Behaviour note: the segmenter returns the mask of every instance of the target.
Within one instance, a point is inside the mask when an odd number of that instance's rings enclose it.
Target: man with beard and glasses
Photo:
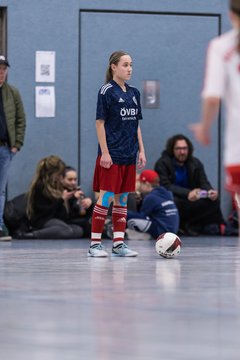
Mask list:
[[[161,180],[161,184],[173,193],[176,205],[179,211],[180,219],[180,228],[182,233],[191,236],[196,236],[200,233],[207,233],[220,234],[224,232],[225,224],[221,210],[217,192],[210,183],[205,172],[204,167],[200,160],[193,156],[194,146],[187,137],[181,134],[173,136],[167,140],[166,147],[161,156],[156,163],[154,169],[159,175]]]

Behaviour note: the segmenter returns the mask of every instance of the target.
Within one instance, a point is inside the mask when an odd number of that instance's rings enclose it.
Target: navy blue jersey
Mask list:
[[[113,79],[110,82],[102,86],[98,94],[96,120],[105,120],[105,128],[107,144],[110,155],[114,164],[126,165],[135,164],[138,150],[139,149],[137,136],[138,122],[142,117],[140,101],[140,92],[135,88],[126,84],[126,92],[124,92],[118,84]],[[101,155],[101,150],[99,145],[98,150],[98,154]]]

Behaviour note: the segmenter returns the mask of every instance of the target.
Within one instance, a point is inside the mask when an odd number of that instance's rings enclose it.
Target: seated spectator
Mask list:
[[[83,234],[83,230],[81,226],[73,224],[69,224],[68,200],[72,197],[74,192],[70,192],[64,189],[62,183],[65,168],[65,164],[58,156],[50,156],[43,159],[38,163],[36,173],[31,185],[28,193],[27,212],[29,223],[32,228],[32,233],[23,233],[21,237],[23,238],[52,239],[67,239],[80,238]]]
[[[68,200],[69,222],[71,224],[75,224],[80,225],[83,229],[84,233],[83,234],[84,237],[90,237],[91,231],[90,219],[92,215],[93,205],[92,199],[90,197],[86,197],[80,186],[78,186],[78,181],[77,172],[75,168],[66,165],[62,182],[63,186],[67,191],[72,193],[72,196]]]
[[[143,200],[139,212],[134,212],[128,209],[127,216],[127,225],[128,229],[133,229],[137,231],[150,234],[152,238],[156,239],[161,234],[165,232],[170,232],[177,233],[179,225],[179,217],[177,208],[174,202],[172,193],[160,185],[160,180],[158,174],[152,170],[144,170],[140,175],[139,182],[140,180],[140,191],[143,195]]]
[[[225,222],[220,208],[220,204],[218,198],[218,192],[213,188],[208,179],[203,165],[199,159],[193,156],[194,147],[192,143],[186,136],[179,134],[168,139],[166,147],[161,156],[157,161],[154,168],[161,178],[161,184],[173,193],[175,202],[179,211],[180,219],[180,228],[184,234],[194,236],[202,232],[207,233],[209,228],[209,233],[219,234],[223,231]]]

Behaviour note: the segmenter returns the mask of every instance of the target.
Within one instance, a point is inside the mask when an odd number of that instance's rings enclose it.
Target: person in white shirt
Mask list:
[[[231,193],[235,194],[235,198],[239,209],[239,219],[240,217],[240,143],[239,139],[240,133],[240,0],[229,0],[229,14],[233,29],[210,41],[207,53],[207,58],[204,83],[202,95],[202,113],[200,121],[195,124],[191,124],[190,127],[197,141],[203,145],[207,145],[211,142],[210,131],[213,122],[217,117],[221,99],[224,103],[226,112],[225,141],[224,148],[224,162],[226,174],[226,187]]]

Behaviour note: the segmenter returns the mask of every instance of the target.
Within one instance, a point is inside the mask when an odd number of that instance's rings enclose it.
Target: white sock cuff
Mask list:
[[[113,232],[113,237],[114,239],[119,238],[124,238],[125,233],[123,232]]]

